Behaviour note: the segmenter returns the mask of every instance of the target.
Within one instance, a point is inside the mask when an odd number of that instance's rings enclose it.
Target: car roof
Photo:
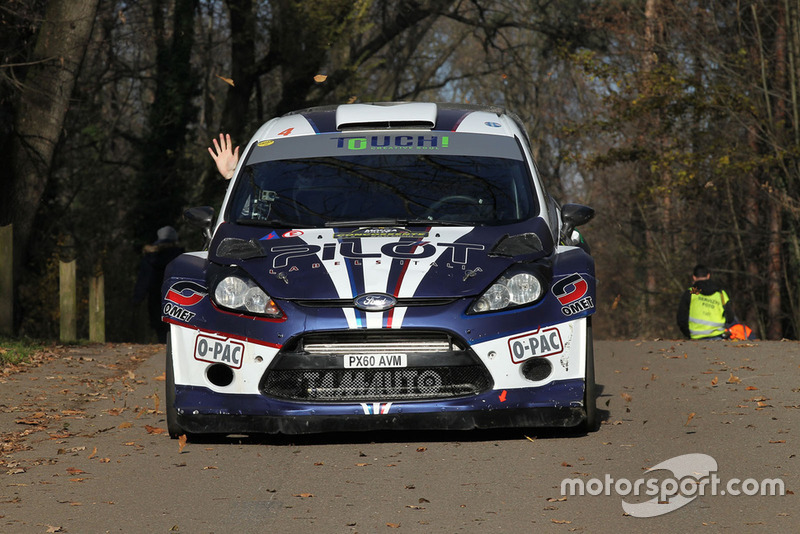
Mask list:
[[[517,116],[501,107],[468,104],[413,102],[378,102],[311,107],[291,112],[266,122],[251,139],[251,143],[288,136],[309,135],[364,131],[377,131],[418,130],[459,132],[520,137],[530,145],[529,139],[522,122]]]

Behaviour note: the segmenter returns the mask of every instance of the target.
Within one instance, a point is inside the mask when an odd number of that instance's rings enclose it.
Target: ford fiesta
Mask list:
[[[210,207],[187,210],[187,218],[205,226],[209,242],[205,251],[184,254],[169,265],[163,285],[163,318],[171,325],[166,360],[168,430],[170,435],[213,433],[299,433],[385,429],[456,429],[552,426],[594,428],[596,423],[591,317],[595,310],[595,265],[574,228],[592,218],[593,209],[576,204],[558,205],[547,193],[532,158],[528,138],[518,118],[498,108],[426,103],[346,105],[306,109],[264,123],[247,145],[215,221]]]

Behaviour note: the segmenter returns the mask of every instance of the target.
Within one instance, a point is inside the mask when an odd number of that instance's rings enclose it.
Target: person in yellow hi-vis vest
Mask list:
[[[694,284],[682,294],[679,304],[677,315],[677,323],[684,336],[691,339],[723,339],[726,335],[726,326],[737,322],[731,301],[728,295],[716,281],[711,279],[711,272],[704,266],[699,264],[694,268],[692,278]]]

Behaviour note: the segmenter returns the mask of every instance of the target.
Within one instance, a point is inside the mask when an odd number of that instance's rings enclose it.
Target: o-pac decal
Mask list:
[[[552,286],[552,292],[563,306],[568,305],[580,299],[586,295],[588,288],[588,283],[577,273],[564,277]]]

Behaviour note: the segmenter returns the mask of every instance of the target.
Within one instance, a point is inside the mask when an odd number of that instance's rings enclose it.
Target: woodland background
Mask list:
[[[698,262],[708,265],[732,295],[738,315],[764,339],[798,338],[800,334],[800,103],[800,0],[260,0],[49,0],[5,0],[0,7],[0,142],[4,163],[0,168],[0,225],[15,225],[15,334],[52,339],[58,336],[58,258],[77,255],[80,280],[102,270],[106,284],[106,337],[111,341],[144,341],[151,337],[143,307],[130,303],[141,251],[163,224],[178,227],[187,250],[201,247],[201,235],[184,224],[182,210],[195,205],[219,206],[226,186],[205,149],[220,131],[228,132],[243,146],[258,126],[275,115],[312,105],[372,101],[430,100],[502,105],[519,115],[527,126],[546,185],[559,201],[585,203],[597,209],[597,218],[583,229],[597,261],[598,291],[595,336],[603,338],[680,337],[674,318],[679,294],[689,285],[691,268]]]

